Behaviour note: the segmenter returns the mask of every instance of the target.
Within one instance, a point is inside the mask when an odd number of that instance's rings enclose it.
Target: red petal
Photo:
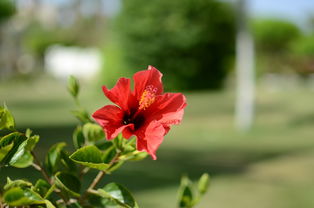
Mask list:
[[[186,108],[186,99],[184,95],[180,93],[166,93],[164,94],[156,97],[156,101],[152,104],[151,108],[147,109],[147,112],[145,112],[147,122],[154,120],[156,120],[161,123],[164,127],[168,127],[171,125],[180,123],[183,117],[184,111],[185,106]],[[170,129],[165,129],[168,130]]]
[[[106,86],[103,86],[103,91],[106,96],[114,103],[121,107],[124,111],[128,111],[129,109],[129,103],[131,99],[130,81],[130,79],[126,78],[120,78],[117,82],[115,86],[110,90],[108,90]]]
[[[150,85],[157,89],[156,95],[163,93],[163,87],[161,79],[162,77],[162,73],[158,70],[152,66],[148,66],[148,69],[146,70],[140,71],[134,74],[133,78],[134,80],[134,93],[138,101],[140,98],[146,87]]]
[[[151,121],[147,126],[143,127],[137,132],[136,133],[138,139],[137,140],[137,149],[140,151],[144,150],[145,151],[151,155],[154,160],[158,159],[156,158],[156,152],[161,143],[162,143],[165,132],[164,128],[160,123],[156,121]]]
[[[114,138],[121,132],[126,128],[134,124],[124,125],[123,124],[123,119],[124,113],[119,107],[112,105],[108,105],[106,106],[105,106],[93,113],[92,117],[102,126],[106,135],[106,138],[109,140]]]
[[[129,127],[124,129],[122,133],[124,138],[129,139],[134,133],[133,134],[134,128],[134,124],[131,124],[133,125]]]

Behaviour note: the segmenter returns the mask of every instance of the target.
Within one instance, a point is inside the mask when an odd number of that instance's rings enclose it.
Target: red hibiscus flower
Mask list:
[[[145,151],[151,155],[154,160],[156,159],[156,151],[163,140],[163,138],[168,132],[172,124],[179,124],[182,119],[184,113],[184,109],[186,105],[186,100],[184,95],[180,93],[163,93],[163,87],[161,79],[163,74],[155,68],[150,65],[147,70],[140,71],[134,74],[134,91],[131,90],[130,83],[130,79],[126,78],[120,78],[114,87],[110,90],[103,86],[103,91],[106,97],[117,105],[106,105],[95,112],[92,117],[102,126],[108,140],[115,138],[121,131],[124,138],[128,139],[134,134],[137,138],[137,149],[140,151]]]

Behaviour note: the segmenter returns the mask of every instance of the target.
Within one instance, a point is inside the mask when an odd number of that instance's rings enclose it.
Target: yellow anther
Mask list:
[[[148,108],[155,100],[157,90],[158,89],[151,85],[150,85],[148,86],[147,86],[141,96],[139,103],[139,109],[142,110],[142,109],[144,110]]]

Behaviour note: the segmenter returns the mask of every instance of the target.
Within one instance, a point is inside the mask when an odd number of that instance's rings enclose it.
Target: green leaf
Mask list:
[[[14,118],[11,113],[7,108],[6,106],[4,107],[0,107],[0,130],[6,129],[13,130],[15,127],[15,123]]]
[[[67,152],[63,150],[61,152],[61,161],[60,161],[62,165],[64,171],[65,170],[69,172],[76,172],[77,168],[75,162],[69,158],[70,154]]]
[[[0,161],[3,161],[6,165],[8,164],[12,166],[20,168],[24,168],[29,166],[32,164],[33,158],[30,152],[34,147],[40,138],[37,136],[30,137],[28,138],[20,133],[16,132],[14,132],[0,139]]]
[[[210,178],[208,174],[206,173],[204,173],[200,178],[198,182],[198,190],[200,194],[201,195],[205,194],[207,192],[210,180]]]
[[[55,208],[55,206],[48,200],[44,200],[45,204],[46,204],[46,208]]]
[[[15,187],[28,188],[30,188],[32,185],[33,184],[29,182],[24,180],[16,180],[12,181],[8,176],[7,181],[7,182],[5,186],[4,185],[4,189],[5,191]]]
[[[26,150],[28,151],[32,151],[35,147],[36,145],[39,141],[39,136],[37,135],[33,135],[35,136],[28,137],[26,146],[25,147]]]
[[[69,204],[65,207],[68,208],[82,208],[82,207],[78,202],[74,202]]]
[[[85,141],[85,137],[84,139],[83,131],[81,126],[76,126],[78,127],[74,130],[72,138],[73,138],[73,143],[75,148],[78,149],[82,147],[83,145],[84,147]]]
[[[85,125],[84,123],[83,129],[82,129],[84,137],[90,142],[94,142],[98,140],[105,139],[104,133],[102,128],[99,125],[91,123],[86,123]]]
[[[28,138],[31,137],[32,131],[31,129],[27,128],[25,132],[25,136]]]
[[[106,170],[107,173],[111,173],[116,170],[125,163],[123,162],[125,161],[121,161],[114,163],[110,168]]]
[[[66,145],[66,143],[62,142],[60,143],[58,143],[52,146],[48,152],[45,159],[45,164],[47,171],[51,174],[53,174],[59,171],[62,169],[61,156],[62,153],[61,153],[63,149]]]
[[[112,142],[105,139],[101,140],[96,141],[94,145],[101,150],[106,150],[110,147],[114,145],[113,144]]]
[[[92,207],[97,208],[122,208],[126,206],[122,205],[120,205],[113,199],[106,197],[99,196],[102,195],[98,193],[96,194],[90,194],[90,192],[87,196],[88,200],[88,202]]]
[[[88,112],[84,109],[78,109],[80,110],[75,110],[71,111],[71,112],[77,119],[83,123],[87,123],[92,122],[92,121],[89,116]]]
[[[104,170],[108,168],[109,166],[109,164],[104,163],[102,159],[103,156],[102,153],[96,146],[92,145],[90,146],[86,146],[79,149],[73,153],[70,157],[73,161],[77,163],[88,167],[93,168],[100,170]]]
[[[134,138],[132,138],[128,140],[124,145],[123,150],[123,154],[125,154],[133,152],[136,150],[136,139]]]
[[[119,157],[119,159],[126,161],[126,160],[131,161],[139,161],[145,159],[148,155],[148,153],[146,152],[139,151],[135,150],[135,151],[125,154]]]
[[[42,179],[38,179],[35,185],[32,189],[34,191],[41,195],[43,197],[45,197],[47,193],[51,187],[51,185],[46,181]]]
[[[24,151],[22,155],[20,155],[17,159],[12,162],[10,162],[11,166],[18,168],[25,168],[31,166],[33,162],[33,158],[32,154],[28,151]]]
[[[3,198],[5,203],[6,203],[11,206],[23,206],[39,204],[43,204],[45,203],[43,199],[40,196],[40,195],[28,188],[14,187],[5,192]]]
[[[18,147],[17,150],[14,154],[10,160],[9,164],[13,166],[15,166],[17,163],[17,167],[19,166],[26,167],[32,164],[33,157],[32,156],[29,152],[26,151],[26,147],[27,147],[28,140],[24,140]]]
[[[126,208],[134,208],[138,207],[138,206],[130,192],[124,187],[122,185],[115,183],[110,183],[101,189],[99,189],[96,191],[100,194],[99,195],[105,198],[109,199],[108,204],[112,204],[112,202],[116,203],[116,205],[119,205]]]
[[[102,159],[102,161],[106,163],[110,163],[110,162],[115,156],[117,152],[115,146],[112,142],[107,142],[108,145],[106,147],[103,152]]]
[[[106,205],[109,200],[106,198],[101,197],[98,193],[96,194],[88,193],[87,197],[88,201],[88,202],[92,207],[99,208],[106,207]]]
[[[112,140],[113,144],[117,147],[116,148],[122,151],[124,150],[124,146],[126,139],[123,138],[122,134],[119,134],[117,137]]]
[[[79,90],[79,84],[77,80],[74,76],[70,76],[68,79],[68,90],[73,97],[76,98],[78,94]]]
[[[13,132],[1,138],[0,139],[0,149],[5,147],[6,150],[3,151],[6,152],[7,148],[10,148],[6,146],[13,144],[12,148],[11,146],[10,149],[10,150],[5,156],[2,151],[2,153],[1,157],[2,157],[1,161],[1,165],[7,165],[12,164],[20,158],[18,157],[22,157],[25,151],[24,150],[25,144],[26,146],[25,140],[27,139],[25,136],[18,132]]]
[[[56,185],[63,190],[70,196],[78,197],[80,196],[80,192],[81,184],[78,178],[75,176],[69,173],[62,172],[58,172],[55,176]]]
[[[179,190],[179,207],[182,208],[189,208],[193,207],[194,198],[193,197],[192,187],[191,182],[187,176],[183,176],[181,180],[181,184]]]
[[[10,151],[13,147],[14,145],[14,143],[10,143],[12,144],[9,144],[5,146],[0,148],[0,163]]]

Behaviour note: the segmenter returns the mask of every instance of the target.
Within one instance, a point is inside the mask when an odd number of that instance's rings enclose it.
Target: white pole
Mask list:
[[[238,0],[237,18],[238,22],[237,26],[236,49],[236,79],[237,83],[236,108],[236,125],[239,129],[244,131],[249,130],[252,125],[253,121],[254,114],[255,80],[254,65],[254,43],[247,24],[247,15],[246,0]]]

